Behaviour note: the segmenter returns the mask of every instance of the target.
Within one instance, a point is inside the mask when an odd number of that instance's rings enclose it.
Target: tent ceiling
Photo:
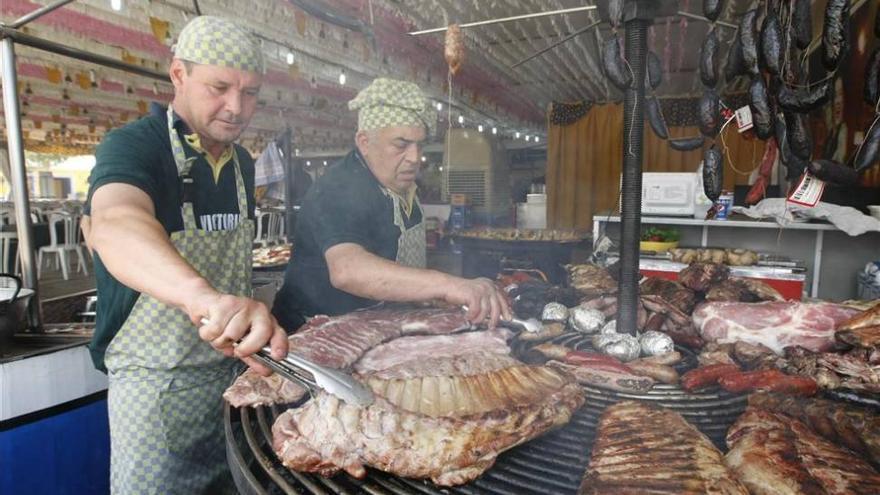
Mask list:
[[[387,76],[414,80],[436,100],[447,102],[448,92],[442,33],[413,37],[405,32],[447,25],[585,5],[591,2],[572,0],[270,0],[247,2],[230,0],[198,0],[201,13],[237,18],[261,37],[270,68],[261,95],[261,107],[242,143],[256,151],[288,124],[294,129],[295,143],[304,153],[348,148],[357,122],[345,103],[376,76]],[[618,100],[623,95],[607,85],[599,67],[597,42],[611,33],[604,24],[513,70],[509,66],[597,19],[595,10],[466,29],[467,57],[464,67],[452,82],[453,122],[462,114],[468,127],[483,123],[505,132],[544,132],[544,112],[549,102],[585,99],[596,101]],[[106,130],[138,117],[150,100],[169,101],[173,91],[169,84],[20,46],[17,51],[24,124],[29,142],[41,141],[94,144]],[[170,46],[187,19],[195,15],[195,2],[188,0],[123,0],[123,10],[112,11],[109,0],[79,0],[26,26],[28,34],[164,72],[170,57]],[[649,44],[662,58],[665,80],[660,94],[677,96],[695,93],[700,87],[695,71],[699,48],[708,29],[707,23],[675,17],[657,19],[650,32]],[[0,4],[0,20],[8,22],[45,4],[48,0],[3,0]],[[721,19],[734,22],[750,3],[746,0],[728,1]],[[682,0],[679,9],[700,14],[702,1]],[[732,30],[721,30],[725,44],[732,38]],[[347,84],[339,85],[339,73],[346,72]],[[286,62],[292,50],[295,63]]]

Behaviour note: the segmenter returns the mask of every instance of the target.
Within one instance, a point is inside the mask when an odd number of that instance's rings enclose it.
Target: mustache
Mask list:
[[[230,113],[226,115],[221,115],[217,117],[217,119],[231,124],[240,125],[244,124],[244,119],[238,116],[231,115]]]

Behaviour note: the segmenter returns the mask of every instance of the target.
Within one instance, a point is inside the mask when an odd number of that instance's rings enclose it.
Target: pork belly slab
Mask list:
[[[609,407],[601,416],[589,466],[580,486],[579,495],[617,494],[720,494],[747,495],[748,491],[731,474],[722,462],[722,455],[709,439],[676,412],[656,406],[636,401],[624,401]]]
[[[693,314],[693,319],[703,338],[709,342],[725,343],[742,342],[765,345],[781,356],[785,347],[798,346],[814,351],[825,351],[834,347],[834,330],[841,323],[855,315],[859,311],[839,305],[830,303],[803,303],[788,301],[774,301],[762,303],[710,302],[698,307]]]

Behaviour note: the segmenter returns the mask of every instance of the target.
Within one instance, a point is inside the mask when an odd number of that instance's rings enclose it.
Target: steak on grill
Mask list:
[[[747,490],[734,478],[722,462],[722,455],[711,441],[674,411],[635,401],[624,401],[609,407],[601,416],[589,466],[580,486],[579,495],[596,494],[748,494]]]
[[[727,443],[730,449],[724,461],[754,495],[800,494],[804,493],[852,495],[880,493],[880,475],[867,463],[845,448],[836,445],[821,437],[801,422],[793,418],[753,407],[749,407],[728,432]]]
[[[834,330],[840,322],[845,321],[858,311],[831,303],[807,303],[772,301],[760,303],[710,302],[698,307],[693,314],[693,320],[705,341],[722,343],[743,342],[764,345],[781,355],[785,347],[800,346],[813,351],[823,351],[831,349],[834,345]]]
[[[498,454],[569,421],[572,414],[584,401],[583,390],[569,377],[548,367],[517,365],[482,374],[422,377],[406,379],[382,379],[368,375],[360,378],[375,392],[376,402],[365,408],[349,405],[322,391],[303,406],[289,410],[279,416],[272,428],[274,450],[285,466],[300,471],[317,472],[328,477],[341,469],[358,478],[365,475],[365,465],[404,477],[428,478],[438,485],[449,486],[472,481],[493,464]],[[464,366],[452,366],[461,370]]]

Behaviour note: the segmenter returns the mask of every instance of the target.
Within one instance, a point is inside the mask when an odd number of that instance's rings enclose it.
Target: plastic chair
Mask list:
[[[49,220],[50,245],[39,248],[38,255],[38,278],[40,277],[44,253],[57,255],[56,267],[60,264],[64,280],[68,280],[70,267],[67,254],[74,251],[77,255],[80,271],[88,276],[78,225],[78,216],[55,213],[50,215]],[[64,236],[63,241],[58,239],[57,224],[63,223]]]
[[[17,232],[0,232],[0,273],[12,273],[17,274],[20,270],[20,259],[17,255],[14,261],[14,272],[10,271],[12,251],[11,246],[13,240],[17,240]]]

